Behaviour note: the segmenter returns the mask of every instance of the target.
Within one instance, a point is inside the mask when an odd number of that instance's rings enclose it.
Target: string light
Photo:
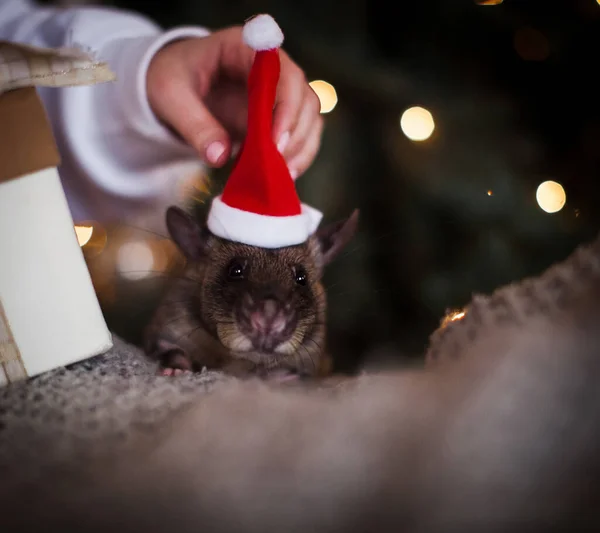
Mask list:
[[[432,134],[435,128],[435,124],[431,112],[422,107],[416,106],[405,110],[400,119],[400,125],[403,132],[410,140],[417,141],[423,141],[428,139]]]
[[[453,310],[448,312],[443,319],[440,327],[442,328],[446,327],[449,323],[461,320],[466,316],[466,310]]]
[[[566,203],[566,194],[562,185],[554,181],[548,180],[539,185],[536,192],[536,199],[538,204],[543,211],[551,214],[560,211]]]
[[[488,196],[492,196],[493,195],[493,191],[492,190],[488,190],[487,193]]]
[[[323,114],[331,112],[335,107],[338,101],[336,90],[330,83],[322,80],[315,80],[309,83],[310,86],[317,95],[319,99],[321,107],[320,108],[320,113]]]

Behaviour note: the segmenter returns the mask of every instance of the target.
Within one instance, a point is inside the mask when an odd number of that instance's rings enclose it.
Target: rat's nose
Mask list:
[[[253,329],[262,335],[275,334],[281,333],[285,329],[286,323],[285,315],[283,310],[276,300],[270,299],[261,301],[254,311],[250,315],[250,321]]]

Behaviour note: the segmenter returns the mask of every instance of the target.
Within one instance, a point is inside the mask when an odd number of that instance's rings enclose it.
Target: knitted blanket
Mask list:
[[[51,530],[87,532],[125,531],[166,532],[320,532],[411,531],[415,532],[538,531],[597,529],[600,524],[600,278],[600,240],[534,279],[505,287],[490,296],[476,298],[461,320],[432,335],[431,367],[361,376],[340,390],[278,386],[253,380],[241,381],[212,372],[168,378],[155,375],[156,367],[138,350],[117,339],[111,352],[0,390],[0,530],[9,532]]]

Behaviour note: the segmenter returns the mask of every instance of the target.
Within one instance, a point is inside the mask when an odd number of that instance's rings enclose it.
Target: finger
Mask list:
[[[286,53],[280,50],[281,66],[280,77],[276,97],[274,112],[272,132],[274,141],[282,152],[286,149],[286,137],[288,142],[291,138],[292,133],[296,128],[300,115],[305,94],[304,90],[307,85],[306,79],[302,70],[294,63],[289,58]]]
[[[314,161],[319,151],[321,144],[322,135],[324,127],[324,121],[320,115],[313,125],[313,127],[300,151],[288,164],[292,178],[296,179],[304,173]]]
[[[193,83],[186,83],[186,78],[182,77],[170,82],[165,86],[161,96],[161,116],[174,129],[197,151],[206,164],[218,167],[226,162],[230,152],[230,140],[226,131],[205,106],[195,91]]]
[[[212,114],[229,133],[231,142],[243,139],[247,129],[247,117],[248,113],[247,98],[247,91],[245,85],[239,83],[227,82],[220,82],[216,88],[204,100],[206,106]]]
[[[244,44],[242,36],[242,27],[236,26],[215,32],[212,36],[219,41],[219,63],[222,73],[228,78],[235,81],[246,83],[254,61],[255,51]]]
[[[295,127],[291,134],[290,140],[283,152],[283,154],[287,161],[291,161],[299,154],[316,122],[321,120],[320,113],[320,101],[310,86],[305,85],[304,97],[300,109],[300,115]]]

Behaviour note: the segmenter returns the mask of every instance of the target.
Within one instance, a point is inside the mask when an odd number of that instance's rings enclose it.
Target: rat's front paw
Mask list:
[[[161,367],[157,370],[157,374],[163,376],[172,376],[174,377],[179,376],[185,374],[192,374],[192,370],[186,370],[179,368],[164,367]]]
[[[181,349],[177,348],[178,349],[172,349],[160,355],[159,360],[160,361],[158,371],[157,370],[158,375],[164,376],[175,377],[184,374],[192,373],[192,365],[190,360]]]

